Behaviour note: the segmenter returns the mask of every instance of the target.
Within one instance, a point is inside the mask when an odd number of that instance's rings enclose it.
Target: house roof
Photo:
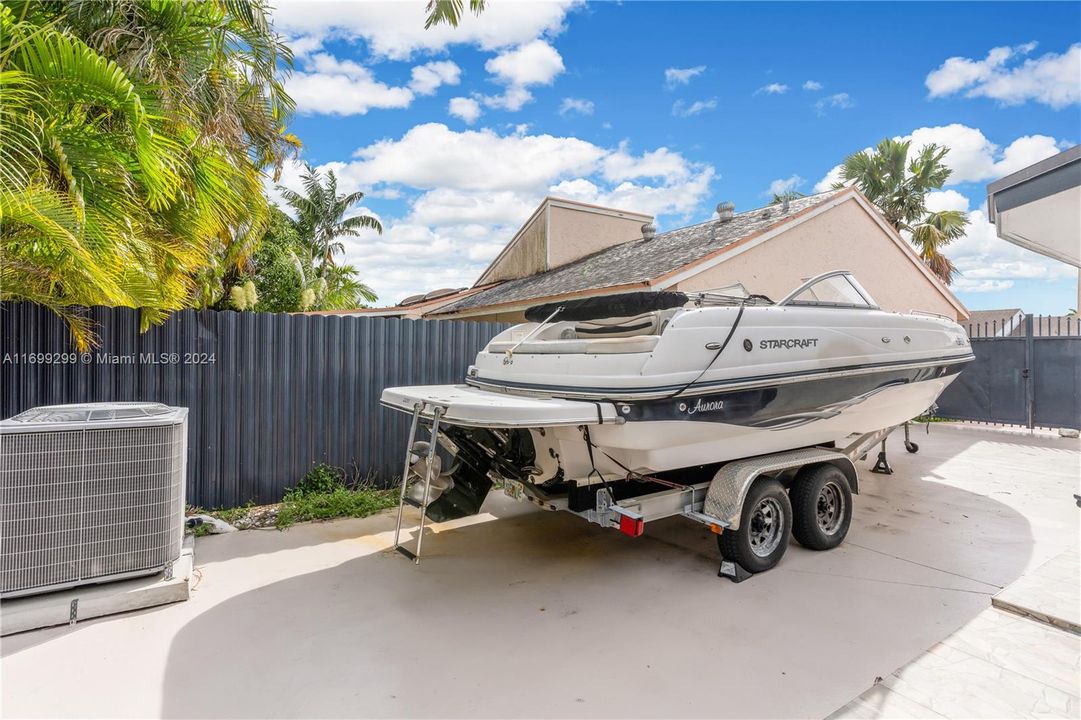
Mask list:
[[[1004,331],[1008,325],[1021,326],[1018,316],[1022,314],[1022,310],[1018,308],[1000,309],[971,311],[966,324],[969,334],[973,336],[1006,335]]]
[[[546,214],[550,207],[563,208],[600,215],[630,218],[645,223],[652,222],[654,218],[652,215],[592,204],[574,200],[552,196],[546,196],[525,222],[521,225],[516,233],[484,270],[473,285],[476,287],[491,283],[487,280],[490,275],[499,265],[501,260],[505,257],[517,246],[523,235],[536,221],[543,222],[547,227],[548,222]],[[545,237],[547,242],[547,229],[545,229]]]
[[[836,190],[792,200],[786,212],[778,204],[735,214],[730,220],[723,222],[717,219],[659,234],[652,240],[639,239],[611,247],[557,268],[527,277],[506,281],[480,292],[458,299],[439,309],[438,314],[462,312],[475,308],[529,301],[536,299],[628,286],[648,285],[650,281],[678,270],[702,258],[725,248],[748,236],[755,235],[805,212],[847,190]]]

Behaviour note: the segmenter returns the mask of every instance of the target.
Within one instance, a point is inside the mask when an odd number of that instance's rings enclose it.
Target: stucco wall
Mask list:
[[[524,277],[546,270],[545,225],[545,215],[543,211],[536,214],[526,226],[519,233],[516,241],[503,257],[499,258],[495,265],[476,282],[479,284]]]
[[[854,200],[849,200],[789,230],[678,284],[678,290],[689,291],[714,289],[740,282],[749,292],[764,294],[778,301],[807,278],[835,269],[851,270],[861,284],[871,293],[883,309],[900,312],[914,309],[938,313],[961,319],[957,311],[877,224]]]
[[[600,212],[586,208],[579,209],[552,204],[549,209],[549,231],[548,268],[555,268],[591,254],[607,247],[640,238],[642,225],[653,218],[633,213]]]

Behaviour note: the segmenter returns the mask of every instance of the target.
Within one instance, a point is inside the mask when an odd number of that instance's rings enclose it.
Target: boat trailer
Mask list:
[[[886,458],[886,439],[898,427],[903,427],[905,449],[911,453],[918,452],[918,446],[909,438],[909,423],[848,438],[849,444],[842,448],[818,446],[738,459],[724,463],[708,481],[685,484],[662,478],[629,473],[627,479],[662,488],[618,500],[610,481],[583,486],[592,490],[585,505],[580,497],[547,495],[539,486],[500,476],[504,493],[517,500],[531,502],[546,510],[572,512],[595,524],[616,529],[631,537],[642,536],[647,522],[679,515],[706,526],[716,535],[723,554],[718,575],[739,582],[766,568],[748,569],[740,560],[738,552],[725,552],[726,545],[733,547],[729,538],[739,531],[747,513],[745,506],[749,494],[758,479],[796,473],[796,477],[808,471],[829,466],[841,472],[851,494],[859,494],[858,479],[855,462],[864,458],[875,445],[881,446],[872,472],[889,474],[893,472]],[[430,403],[417,403],[413,410],[403,466],[398,512],[394,538],[394,549],[415,563],[419,564],[433,482],[439,474],[438,446],[454,446],[441,432],[441,422],[448,408]],[[420,510],[420,523],[415,536],[415,549],[411,550],[402,544],[403,511],[407,504]],[[430,418],[430,432],[428,441],[416,441],[422,420]],[[408,493],[411,481],[422,483],[419,500]],[[827,545],[813,549],[828,549],[841,543],[847,531],[847,520],[841,535]],[[850,518],[851,505],[845,510]],[[787,544],[787,535],[779,541]],[[805,545],[804,537],[796,537]]]

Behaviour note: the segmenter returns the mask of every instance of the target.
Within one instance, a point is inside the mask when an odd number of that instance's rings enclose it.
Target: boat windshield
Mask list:
[[[848,271],[834,271],[812,278],[804,283],[778,304],[781,305],[808,305],[830,307],[859,308],[875,309],[879,307],[870,295],[855,279]]]

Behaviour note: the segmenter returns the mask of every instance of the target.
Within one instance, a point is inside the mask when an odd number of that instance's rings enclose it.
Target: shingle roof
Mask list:
[[[646,282],[677,270],[705,256],[799,214],[843,191],[838,190],[792,200],[786,213],[779,204],[737,214],[727,222],[713,220],[659,234],[651,241],[635,240],[607,248],[563,266],[527,277],[507,281],[488,289],[458,300],[438,310],[439,314],[457,312],[487,306],[532,300],[586,291]]]
[[[1006,326],[1021,327],[1021,321],[1016,317],[1023,312],[1018,308],[1007,308],[1005,309],[979,310],[970,312],[966,327],[971,336],[984,336],[1000,334],[1004,335],[1008,334]]]

